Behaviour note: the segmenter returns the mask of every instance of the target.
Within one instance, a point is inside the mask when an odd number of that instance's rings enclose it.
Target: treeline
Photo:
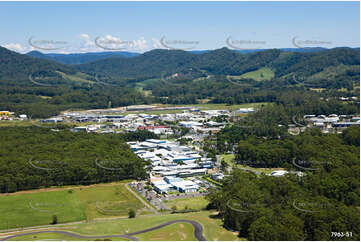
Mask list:
[[[110,75],[125,78],[143,78],[147,79],[160,77],[160,73],[172,74],[190,69],[200,69],[214,75],[241,75],[247,72],[253,71],[261,68],[267,66],[275,70],[276,77],[280,77],[290,73],[296,73],[308,76],[323,71],[326,67],[341,65],[359,65],[360,61],[359,53],[359,49],[343,48],[339,48],[318,52],[303,53],[291,52],[282,52],[278,49],[265,50],[246,54],[235,51],[225,48],[214,50],[199,54],[178,50],[153,50],[138,56],[126,59],[117,57],[110,58],[76,66],[78,70],[87,73],[96,71],[100,73],[104,72]]]
[[[55,132],[49,129],[31,126],[33,127],[4,127],[0,128],[0,192],[13,192],[44,187],[64,185],[87,184],[115,181],[126,179],[144,179],[148,176],[146,170],[150,163],[136,156],[125,142],[133,140],[144,140],[148,138],[157,138],[148,131],[142,131],[131,134],[110,134],[102,135],[98,134],[74,133],[66,130]]]
[[[77,85],[56,85],[48,87],[34,85],[28,80],[19,82],[15,85],[12,81],[4,81],[0,82],[0,109],[13,111],[19,114],[24,113],[35,118],[43,118],[58,114],[61,111],[68,109],[86,109],[107,108],[131,105],[145,103],[150,103],[152,99],[144,96],[143,94],[132,88],[128,88],[113,86],[111,87],[96,85],[81,84]]]
[[[248,140],[249,137],[263,137],[267,139],[277,139],[292,136],[287,132],[289,123],[290,124],[302,123],[303,115],[310,114],[321,115],[340,114],[349,115],[356,115],[360,113],[360,109],[358,103],[345,103],[334,98],[326,100],[319,95],[315,93],[303,91],[286,91],[278,95],[272,104],[262,106],[257,112],[250,114],[231,125],[227,126],[218,133],[216,137],[216,146],[210,149],[210,153],[223,153],[229,151],[235,151],[238,144],[241,140]]]
[[[270,162],[275,160],[288,162],[290,173],[282,177],[273,177],[265,175],[258,176],[236,169],[224,180],[222,189],[211,191],[208,197],[210,203],[209,208],[213,207],[219,209],[219,216],[223,219],[225,227],[238,231],[240,237],[250,240],[278,241],[291,240],[360,240],[360,210],[359,190],[360,166],[359,128],[354,127],[345,130],[341,135],[312,132],[293,138],[287,138],[278,142],[264,141],[260,139],[250,139],[239,145],[242,150],[241,159],[249,159]],[[297,157],[296,163],[291,162],[291,157]],[[301,171],[303,175],[296,175],[295,171]]]

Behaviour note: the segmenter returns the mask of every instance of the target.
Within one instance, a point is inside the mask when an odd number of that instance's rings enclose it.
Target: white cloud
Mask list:
[[[21,44],[17,43],[11,43],[3,45],[3,47],[13,51],[21,53],[25,53],[29,51],[29,49],[25,47],[24,48]]]
[[[159,44],[154,47],[154,45],[149,47],[147,41],[144,36],[137,39],[123,39],[120,37],[112,36],[111,34],[107,34],[103,36],[98,36],[98,46],[95,42],[96,37],[92,38],[89,34],[85,33],[77,35],[77,40],[72,41],[68,45],[61,48],[49,51],[34,48],[30,45],[22,45],[18,43],[9,43],[2,46],[6,48],[20,53],[26,53],[33,50],[38,50],[44,53],[59,53],[63,54],[76,53],[99,52],[108,51],[117,51],[121,51],[144,52],[154,48],[162,48],[158,40]],[[107,47],[111,50],[107,50],[106,48],[101,48],[101,46]],[[153,38],[153,43],[155,40]]]
[[[156,49],[164,49],[164,47],[161,43],[160,40],[156,39],[157,38],[152,38],[153,44],[153,48]]]

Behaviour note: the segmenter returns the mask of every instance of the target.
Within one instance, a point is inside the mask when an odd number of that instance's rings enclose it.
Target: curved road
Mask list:
[[[122,235],[114,235],[92,236],[85,236],[76,234],[71,232],[55,230],[40,231],[34,232],[23,233],[15,235],[10,236],[0,239],[0,241],[5,241],[10,239],[27,235],[30,235],[44,233],[56,233],[65,235],[73,237],[80,239],[91,239],[108,238],[115,237],[128,239],[134,241],[138,241],[138,238],[134,237],[134,235],[136,235],[156,230],[175,223],[190,223],[194,228],[194,235],[198,241],[206,241],[205,237],[203,235],[203,228],[201,224],[195,221],[191,220],[173,220],[148,229]]]

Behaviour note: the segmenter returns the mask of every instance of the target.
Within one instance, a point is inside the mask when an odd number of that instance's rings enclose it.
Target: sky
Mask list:
[[[354,2],[0,2],[0,46],[22,53],[34,50],[38,50],[45,53],[73,53],[113,51],[145,52],[155,48],[172,49],[197,50],[215,49],[226,47],[233,49],[255,49],[320,47],[331,48],[343,46],[360,47],[360,2]]]

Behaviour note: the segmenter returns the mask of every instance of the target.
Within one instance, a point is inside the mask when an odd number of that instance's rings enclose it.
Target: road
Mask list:
[[[128,183],[126,184],[125,185],[125,186],[129,192],[130,192],[139,200],[147,207],[155,213],[153,214],[158,214],[160,213],[146,202],[135,192],[129,187],[129,183]]]
[[[134,241],[138,241],[139,239],[133,236],[140,234],[153,231],[175,223],[190,223],[194,228],[194,234],[195,238],[199,241],[206,241],[206,239],[203,235],[203,228],[201,224],[193,220],[174,220],[172,221],[166,222],[157,226],[143,230],[142,230],[135,232],[122,235],[114,235],[92,236],[85,236],[66,231],[52,230],[44,231],[40,231],[24,233],[13,235],[0,239],[0,241],[5,241],[10,239],[28,235],[31,235],[45,233],[55,233],[70,236],[79,239],[87,239],[92,240],[96,239],[117,237],[118,238],[123,238],[128,239]]]

